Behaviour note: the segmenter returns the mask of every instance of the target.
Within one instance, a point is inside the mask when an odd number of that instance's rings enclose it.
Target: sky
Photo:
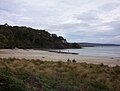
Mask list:
[[[58,36],[62,36],[67,39],[68,42],[82,42],[101,43],[111,43],[120,44],[120,0],[0,0],[0,24],[8,23],[10,25],[26,26],[38,29],[44,29],[50,32],[50,33],[54,33],[58,35]]]

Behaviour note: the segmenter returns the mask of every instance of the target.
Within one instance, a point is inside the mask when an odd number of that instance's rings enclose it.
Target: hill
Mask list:
[[[75,43],[68,43],[66,39],[61,36],[57,36],[56,34],[51,34],[47,31],[45,30],[41,30],[35,29],[28,27],[24,26],[18,27],[20,26],[10,26],[7,24],[3,24],[5,25],[0,25],[0,48],[20,48],[24,49],[39,48],[48,48],[57,49],[72,48],[81,48],[81,46],[79,44]]]
[[[78,43],[82,46],[84,47],[88,47],[101,46],[120,46],[120,44],[108,44],[96,43]]]

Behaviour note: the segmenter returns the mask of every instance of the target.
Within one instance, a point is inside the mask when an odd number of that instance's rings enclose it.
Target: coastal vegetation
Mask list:
[[[98,65],[82,63],[77,63],[77,59],[76,62],[71,62],[69,59],[64,62],[59,61],[59,62],[48,61],[36,60],[31,59],[31,60],[24,59],[8,58],[10,59],[1,58],[0,61],[0,91],[120,91],[120,66],[110,67],[102,63]]]
[[[61,36],[57,36],[56,34],[51,34],[47,31],[45,30],[41,30],[35,29],[28,27],[24,26],[18,27],[20,26],[10,26],[7,24],[3,24],[5,25],[0,25],[0,48],[7,48],[11,49],[15,48],[28,49],[43,48],[52,49],[57,49],[72,48],[81,48],[81,46],[77,43],[68,43],[66,39]]]

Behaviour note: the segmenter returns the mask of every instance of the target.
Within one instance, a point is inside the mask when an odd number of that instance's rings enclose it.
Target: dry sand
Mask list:
[[[73,60],[74,59],[78,62],[83,62],[95,64],[99,64],[103,63],[103,64],[111,66],[120,65],[120,57],[102,57],[96,56],[98,57],[94,56],[88,56],[80,55],[66,54],[62,54],[50,52],[46,51],[38,50],[27,49],[29,50],[17,49],[0,49],[0,58],[9,58],[9,57],[13,58],[13,57],[21,59],[23,58],[28,59],[40,59],[44,61],[44,60],[51,61],[66,61],[67,63],[67,59]]]

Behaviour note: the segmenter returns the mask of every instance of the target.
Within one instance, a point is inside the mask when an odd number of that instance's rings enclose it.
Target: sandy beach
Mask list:
[[[111,66],[120,65],[120,57],[109,57],[93,56],[88,56],[80,55],[66,54],[62,54],[51,52],[41,50],[37,50],[27,49],[26,50],[20,49],[0,49],[0,58],[9,58],[9,57],[13,58],[13,57],[21,59],[25,58],[26,59],[40,59],[44,61],[63,61],[67,62],[67,59],[73,60],[74,59],[78,62],[83,62],[95,64],[99,64],[103,63],[103,64]]]

